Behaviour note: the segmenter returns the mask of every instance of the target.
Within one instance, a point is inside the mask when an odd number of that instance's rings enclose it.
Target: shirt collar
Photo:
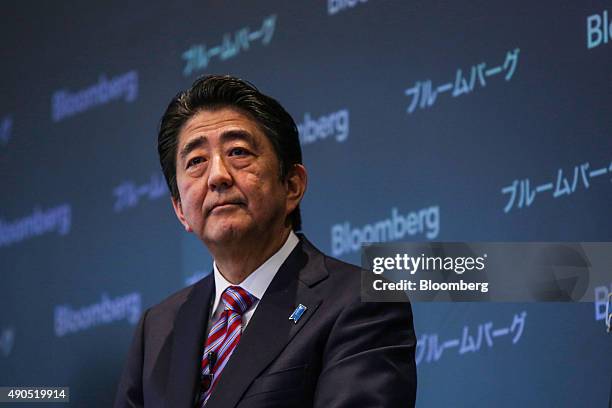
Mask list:
[[[262,298],[269,285],[281,266],[298,243],[299,239],[292,230],[281,248],[241,282],[238,285],[257,298],[258,300]],[[221,296],[225,289],[233,284],[226,280],[219,271],[215,261],[213,264],[213,269],[215,285],[215,298],[212,311],[216,310],[220,302]]]

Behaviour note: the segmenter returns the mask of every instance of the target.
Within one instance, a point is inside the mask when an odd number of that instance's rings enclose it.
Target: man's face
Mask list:
[[[299,203],[291,192],[291,185],[279,179],[279,161],[271,143],[255,122],[245,115],[229,107],[213,111],[201,111],[187,121],[178,136],[177,159],[177,183],[181,202],[173,200],[175,212],[187,231],[193,231],[208,247],[236,242],[247,243],[262,239],[270,234],[279,233],[285,228],[285,218]]]

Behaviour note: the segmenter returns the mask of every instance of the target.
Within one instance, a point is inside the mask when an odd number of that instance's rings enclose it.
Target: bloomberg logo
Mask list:
[[[333,15],[346,9],[355,7],[360,3],[364,3],[368,0],[328,0],[327,4],[328,6],[328,14]]]
[[[32,214],[26,216],[12,221],[5,221],[0,217],[0,247],[6,246],[23,241],[27,239],[42,235],[47,233],[54,232],[61,236],[67,235],[70,231],[72,218],[72,210],[71,205],[66,203],[61,205],[43,210],[39,207],[35,208]]]
[[[67,334],[83,331],[98,326],[110,324],[117,321],[126,320],[133,325],[138,322],[141,312],[141,295],[138,291],[125,295],[110,299],[106,294],[102,294],[100,302],[85,306],[74,310],[70,305],[59,305],[54,308],[54,329],[56,337],[61,337]]]
[[[303,145],[311,144],[319,140],[323,140],[329,137],[333,137],[338,142],[343,142],[348,138],[349,132],[349,109],[341,109],[339,110],[313,119],[308,112],[304,114],[303,122],[297,124],[300,142]]]
[[[390,217],[357,227],[351,226],[349,222],[345,222],[333,225],[331,229],[332,249],[333,256],[340,256],[347,253],[359,251],[363,243],[383,242],[399,240],[408,236],[414,236],[418,234],[422,234],[428,239],[434,239],[439,235],[440,227],[440,210],[439,206],[435,205],[434,206],[426,207],[416,211],[412,211],[404,215],[399,213],[398,208],[392,207]]]
[[[609,19],[607,10],[604,10],[601,15],[595,14],[588,16],[586,20],[587,24],[587,49],[591,49],[603,44],[607,44],[612,38],[612,24]]]
[[[116,100],[123,100],[127,102],[132,102],[136,100],[138,96],[139,85],[138,72],[134,70],[107,79],[105,75],[100,76],[97,83],[74,92],[70,92],[64,89],[59,90],[54,93],[52,97],[52,121],[58,122],[64,119],[78,114],[99,106],[104,105]]]

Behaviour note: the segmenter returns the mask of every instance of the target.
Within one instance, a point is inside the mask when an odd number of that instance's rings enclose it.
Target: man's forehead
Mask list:
[[[259,131],[258,124],[252,119],[246,115],[236,110],[229,108],[222,108],[214,110],[202,110],[197,113],[187,121],[179,133],[179,137],[196,133],[206,136],[211,135],[228,128],[241,128],[250,132],[255,132]]]

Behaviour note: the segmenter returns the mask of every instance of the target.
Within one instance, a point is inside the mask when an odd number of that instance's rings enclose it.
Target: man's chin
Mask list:
[[[207,247],[225,245],[230,245],[233,243],[239,243],[244,239],[245,235],[245,231],[237,226],[231,225],[225,226],[218,226],[210,231],[205,231],[202,235],[202,240]]]

